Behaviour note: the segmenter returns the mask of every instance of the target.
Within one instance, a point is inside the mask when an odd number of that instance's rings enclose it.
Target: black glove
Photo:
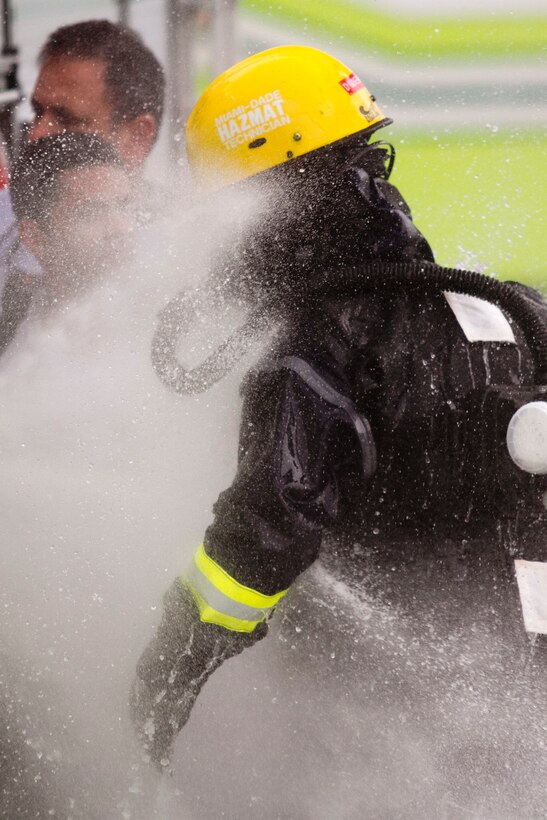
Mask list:
[[[189,717],[193,705],[203,685],[211,674],[225,661],[266,635],[267,624],[259,624],[252,633],[240,633],[200,621],[199,613],[191,593],[177,580],[169,589],[164,599],[164,613],[156,634],[138,662],[137,673],[130,695],[131,718],[146,752],[154,764],[162,771],[169,766],[173,746],[176,736]]]

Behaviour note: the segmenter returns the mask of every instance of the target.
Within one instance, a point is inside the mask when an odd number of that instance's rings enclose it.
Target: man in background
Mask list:
[[[39,55],[40,72],[31,99],[35,117],[29,132],[29,141],[69,133],[93,133],[112,146],[129,169],[136,171],[140,168],[154,145],[162,121],[165,86],[164,71],[155,56],[134,31],[106,20],[91,20],[60,28],[49,36]],[[9,274],[16,272],[36,277],[41,273],[40,263],[21,239],[11,204],[9,187],[0,192],[0,293],[4,288]]]
[[[49,136],[35,140],[27,145],[12,172],[11,197],[21,239],[41,268],[40,278],[12,272],[6,284],[0,319],[0,351],[7,347],[27,313],[31,302],[36,299],[48,310],[64,304],[89,290],[95,283],[127,260],[133,221],[131,205],[132,191],[130,174],[112,145],[92,134],[80,133]]]
[[[66,308],[112,274],[126,260],[132,243],[131,176],[112,145],[92,134],[74,133],[43,137],[28,144],[12,170],[11,195],[21,239],[34,255],[41,268],[40,277],[8,278],[0,316],[0,350],[16,337],[12,349],[17,353],[29,339],[25,331],[55,322]],[[76,763],[53,753],[41,754],[42,744],[49,749],[53,729],[49,722],[52,701],[59,697],[54,686],[44,700],[40,672],[27,670],[24,654],[8,650],[3,643],[0,660],[0,817],[96,817],[88,802],[86,779],[81,773],[74,784]],[[82,340],[82,326],[76,327],[77,341]],[[11,435],[4,429],[3,446]],[[79,802],[76,808],[71,806],[77,793]],[[39,338],[38,347],[47,336],[47,331]],[[81,417],[73,419],[75,426],[81,423]],[[99,334],[94,330],[93,343]]]

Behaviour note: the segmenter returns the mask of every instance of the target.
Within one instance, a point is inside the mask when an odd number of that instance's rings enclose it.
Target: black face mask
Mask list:
[[[360,168],[373,178],[388,180],[392,172],[395,161],[396,153],[394,146],[385,141],[378,141],[371,144],[367,144],[348,157],[348,166],[353,167]]]
[[[421,260],[433,261],[433,254],[428,243],[413,223],[408,206],[399,191],[387,181],[393,162],[393,154],[381,143],[375,143],[352,156],[353,164],[348,164],[348,158],[340,156],[338,167],[333,169],[333,154],[322,169],[302,165],[302,175],[295,178],[293,169],[273,200],[281,206],[273,208],[256,224],[244,231],[230,247],[221,249],[214,266],[214,278],[229,294],[251,299],[268,294],[287,283],[342,266],[378,261],[387,262]]]

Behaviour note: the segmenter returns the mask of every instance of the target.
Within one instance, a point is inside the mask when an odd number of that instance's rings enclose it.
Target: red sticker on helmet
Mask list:
[[[343,87],[346,92],[351,95],[360,90],[364,88],[364,85],[360,79],[353,73],[348,76],[342,79],[339,84]]]

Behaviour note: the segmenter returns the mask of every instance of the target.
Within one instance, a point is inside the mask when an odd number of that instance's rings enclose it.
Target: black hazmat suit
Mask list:
[[[545,396],[537,382],[533,352],[516,320],[488,304],[463,298],[464,306],[452,307],[443,291],[394,285],[386,272],[381,281],[348,293],[333,291],[301,300],[284,324],[273,350],[245,379],[238,470],[232,485],[219,496],[203,547],[206,557],[244,588],[271,597],[287,589],[319,556],[332,575],[397,617],[390,640],[371,646],[365,674],[400,713],[427,718],[434,686],[440,699],[465,697],[474,678],[471,646],[478,632],[488,651],[488,684],[493,702],[504,696],[518,669],[519,687],[514,699],[516,715],[520,698],[537,698],[545,677],[543,638],[525,631],[515,573],[515,561],[546,562],[544,477],[525,474],[510,461],[505,444],[506,425],[517,407]],[[351,168],[340,188],[317,191],[294,223],[249,238],[224,269],[254,271],[266,278],[331,276],[334,283],[342,267],[372,261],[433,261],[431,249],[411,220],[409,209],[395,187],[361,168]],[[193,572],[175,584],[166,596],[164,618],[155,638],[141,658],[132,699],[133,715],[154,761],[166,763],[174,734],[186,720],[201,685],[220,663],[266,633],[265,619],[248,632],[198,620],[208,591]],[[419,647],[420,669],[409,680],[401,674],[401,643]],[[459,318],[466,309],[473,313],[487,340],[469,340]],[[539,293],[514,285],[547,323],[547,306]],[[522,741],[539,767],[540,727]],[[304,596],[309,630],[319,629],[312,598]]]

